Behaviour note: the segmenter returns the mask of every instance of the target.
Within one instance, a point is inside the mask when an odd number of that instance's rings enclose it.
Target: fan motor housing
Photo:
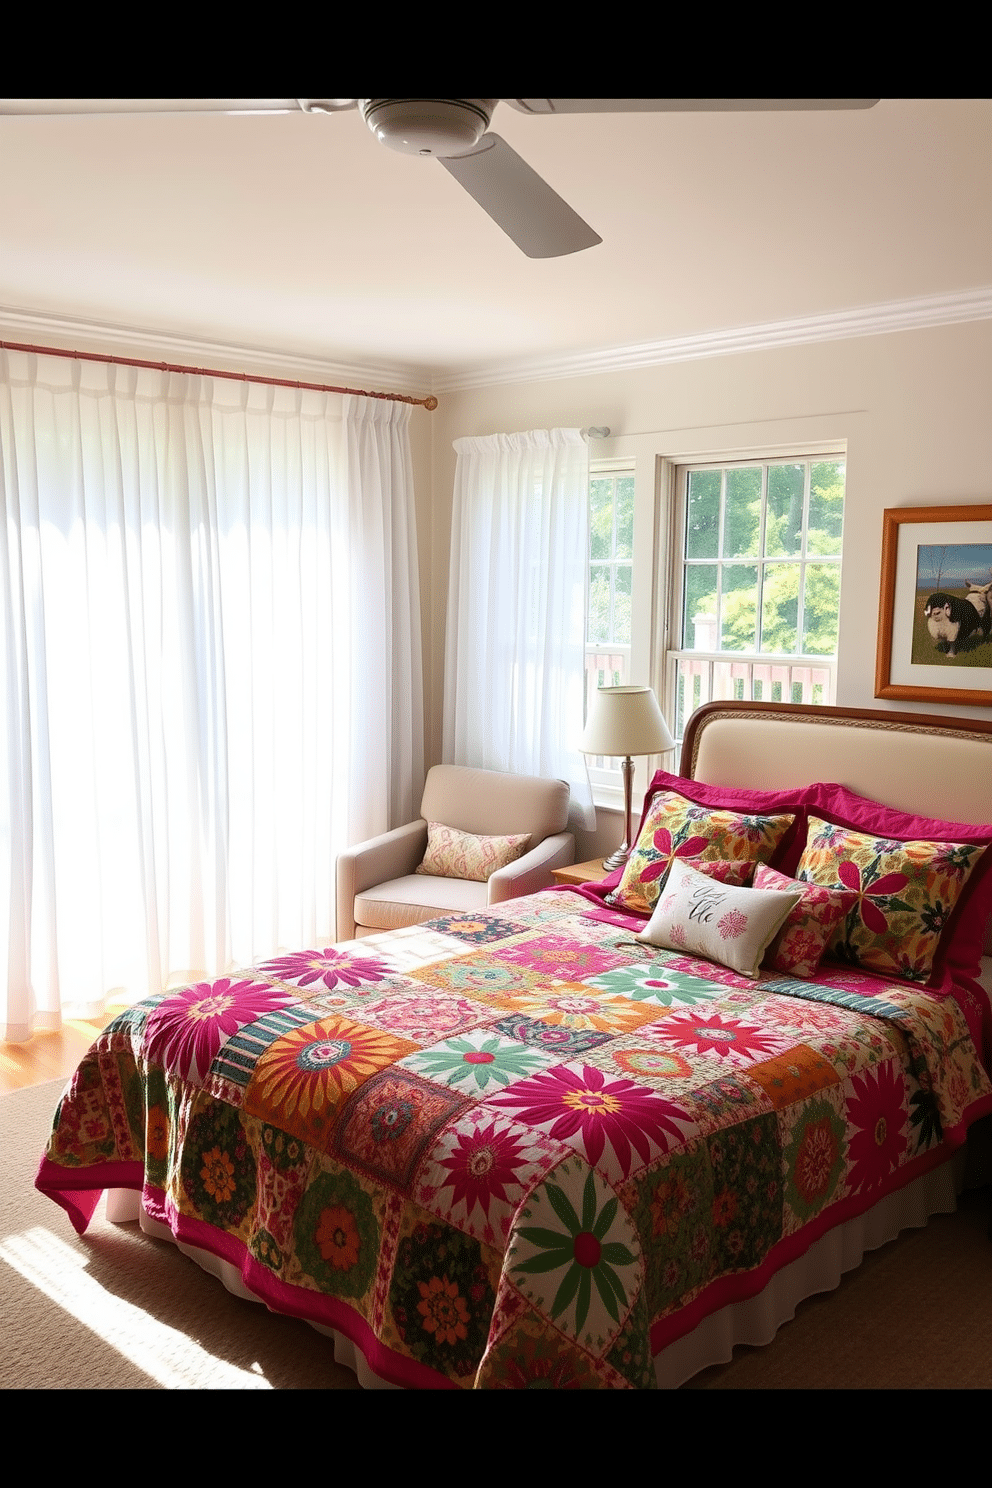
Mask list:
[[[425,156],[452,157],[472,150],[487,130],[497,99],[370,99],[360,101],[361,111],[369,128],[379,141],[391,148],[406,153]]]

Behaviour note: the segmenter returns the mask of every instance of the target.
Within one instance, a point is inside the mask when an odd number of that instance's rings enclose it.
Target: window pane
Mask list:
[[[733,565],[723,569],[722,631],[720,649],[732,651],[754,651],[756,647],[758,570],[756,565]]]
[[[718,570],[716,565],[707,564],[687,568],[685,579],[685,595],[682,649],[716,650],[717,578]]]
[[[807,550],[810,555],[841,555],[845,475],[845,465],[843,461],[824,461],[812,463]]]
[[[792,653],[798,650],[798,602],[800,575],[800,564],[765,565],[763,586],[761,652]]]
[[[830,655],[836,652],[837,646],[840,584],[840,570],[837,564],[810,564],[806,568],[803,652],[812,655]]]
[[[770,466],[768,472],[765,554],[769,556],[783,556],[801,553],[805,464],[784,464]]]
[[[589,607],[587,641],[593,644],[608,642],[610,638],[610,565],[591,565],[589,573]]]
[[[617,563],[615,574],[613,630],[612,641],[621,644],[631,644],[631,607],[632,565],[627,563]]]
[[[634,478],[631,475],[618,478],[616,482],[616,557],[621,558],[631,558],[633,554]]]
[[[718,556],[719,531],[720,471],[692,471],[689,476],[688,488],[686,539],[686,557],[690,559],[710,558]]]
[[[613,554],[613,478],[592,479],[590,483],[590,556],[595,559],[610,559]]]
[[[757,467],[727,470],[724,524],[724,557],[738,557],[757,556],[759,551],[762,471]]]

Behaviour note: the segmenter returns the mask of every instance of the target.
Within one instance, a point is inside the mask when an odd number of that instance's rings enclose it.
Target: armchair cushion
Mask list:
[[[428,821],[428,847],[422,863],[415,869],[418,874],[480,882],[486,882],[496,870],[505,867],[523,854],[530,840],[530,833],[501,836],[483,836],[461,831],[437,822]]]

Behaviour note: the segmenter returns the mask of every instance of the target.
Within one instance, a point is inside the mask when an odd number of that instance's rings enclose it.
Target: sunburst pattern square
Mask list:
[[[289,1031],[270,1044],[259,1057],[245,1093],[244,1110],[325,1151],[331,1129],[346,1098],[372,1075],[418,1047],[413,1041],[336,1015]]]
[[[505,1244],[513,1217],[527,1192],[541,1176],[568,1154],[568,1148],[545,1134],[535,1131],[483,1106],[466,1110],[446,1127],[418,1170],[413,1196],[423,1207],[490,1244]]]

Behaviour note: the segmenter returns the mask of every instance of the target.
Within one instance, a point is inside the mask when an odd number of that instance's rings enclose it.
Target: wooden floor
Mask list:
[[[66,1022],[59,1031],[38,1033],[25,1043],[0,1043],[0,1094],[59,1078],[68,1079],[92,1043],[113,1015],[109,1013],[99,1020]]]

